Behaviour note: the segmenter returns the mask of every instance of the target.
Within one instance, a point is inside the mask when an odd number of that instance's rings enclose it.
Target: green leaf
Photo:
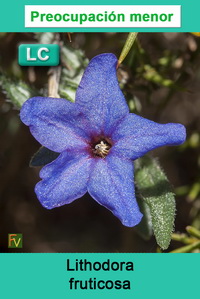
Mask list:
[[[126,41],[121,53],[118,61],[118,65],[120,65],[123,61],[125,59],[134,43],[138,33],[136,32],[131,32],[133,33],[129,33]]]
[[[144,200],[139,192],[136,192],[136,196],[137,200],[140,210],[143,215],[142,221],[135,227],[136,232],[145,240],[149,240],[151,237],[153,233],[151,216],[150,209],[149,207]]]
[[[41,147],[34,155],[31,160],[29,165],[32,167],[43,166],[49,163],[50,163],[56,159],[59,155],[59,153],[54,152],[44,147]]]
[[[23,82],[20,80],[13,80],[5,75],[1,73],[0,74],[0,84],[4,93],[6,94],[7,100],[10,100],[17,108],[21,108],[22,104],[28,99],[33,96],[39,95],[39,92],[33,89],[24,82]]]
[[[75,49],[71,47],[64,45],[61,49],[61,59],[63,63],[67,68],[69,77],[73,78],[88,65],[88,60],[85,56],[85,55],[83,51],[79,49]]]
[[[44,44],[50,44],[54,42],[55,41],[56,33],[52,32],[37,32],[36,34],[35,32],[35,37],[38,41],[39,43]]]
[[[171,189],[171,186],[166,176],[162,170],[157,160],[148,156],[144,156],[144,157],[135,161],[135,169],[136,167],[135,178],[137,187],[144,201],[148,206],[150,210],[153,228],[154,234],[158,244],[162,249],[167,249],[170,243],[172,231],[173,231],[175,214],[175,200],[174,195]]]
[[[68,80],[66,75],[65,77],[65,70],[63,70],[61,76],[61,82],[59,86],[59,94],[61,98],[65,98],[70,101],[73,102],[75,101],[75,97],[76,91],[78,87],[78,84],[75,83],[69,79]],[[80,76],[80,81],[82,76]]]
[[[84,53],[80,50],[76,50],[68,46],[64,45],[61,50],[61,57],[62,63],[64,66],[62,69],[61,77],[61,81],[59,87],[59,92],[60,96],[65,98],[73,102],[75,101],[75,94],[82,77],[84,70],[88,63],[88,59],[84,56]]]

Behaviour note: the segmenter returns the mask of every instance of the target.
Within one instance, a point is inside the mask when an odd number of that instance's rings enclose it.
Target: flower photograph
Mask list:
[[[200,116],[200,38],[198,33],[58,33],[0,33],[0,137],[1,141],[0,162],[0,207],[1,241],[0,252],[117,252],[172,253],[200,252]],[[35,44],[41,45],[56,44],[59,50],[59,64],[46,66],[30,65],[22,66],[18,58],[19,46]],[[20,234],[21,246],[9,246],[8,235]]]

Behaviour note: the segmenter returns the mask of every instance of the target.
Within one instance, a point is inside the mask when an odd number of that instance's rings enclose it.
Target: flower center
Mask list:
[[[97,143],[95,143],[92,150],[95,156],[102,157],[100,158],[105,158],[108,154],[111,147],[111,144],[107,142],[107,141],[103,139],[104,140],[101,140]]]

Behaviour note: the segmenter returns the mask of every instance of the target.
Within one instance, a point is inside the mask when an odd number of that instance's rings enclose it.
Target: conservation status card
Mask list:
[[[0,31],[0,291],[3,298],[105,298],[186,298],[198,296],[200,239],[200,69],[200,37],[199,16],[200,4],[184,1],[100,1],[96,3],[77,1],[72,2],[47,0],[39,1],[24,0],[19,3],[12,0],[1,5]]]

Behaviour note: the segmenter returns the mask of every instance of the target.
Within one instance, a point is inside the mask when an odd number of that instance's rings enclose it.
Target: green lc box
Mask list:
[[[21,44],[18,48],[18,61],[19,65],[24,66],[56,66],[59,64],[60,60],[60,49],[59,45],[55,44]]]

